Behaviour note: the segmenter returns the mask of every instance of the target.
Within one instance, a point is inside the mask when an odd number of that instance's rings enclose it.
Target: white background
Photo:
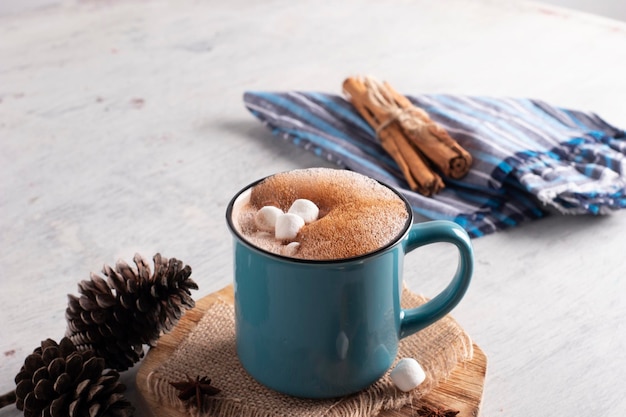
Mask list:
[[[544,2],[553,5],[575,9],[608,17],[615,19],[626,21],[626,1],[622,0],[544,0]],[[40,7],[48,7],[52,5],[65,2],[62,0],[0,0],[0,14],[11,14]]]

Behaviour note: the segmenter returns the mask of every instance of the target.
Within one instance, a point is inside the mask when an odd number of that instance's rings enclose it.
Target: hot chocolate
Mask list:
[[[253,245],[276,254],[311,260],[323,260],[344,259],[366,254],[385,246],[395,240],[406,228],[409,217],[406,204],[396,193],[374,180],[351,171],[325,168],[312,168],[279,173],[267,178],[241,194],[233,206],[232,222],[237,231]]]

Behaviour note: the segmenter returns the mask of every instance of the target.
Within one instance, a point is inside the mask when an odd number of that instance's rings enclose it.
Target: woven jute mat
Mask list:
[[[197,326],[186,333],[173,352],[145,376],[149,396],[156,399],[158,403],[181,411],[181,415],[238,417],[305,416],[341,417],[350,416],[359,417],[374,416],[384,410],[398,409],[429,393],[440,381],[448,377],[454,368],[460,363],[471,359],[474,347],[470,338],[454,319],[448,316],[414,335],[407,337],[400,342],[397,360],[410,356],[418,360],[427,374],[426,382],[407,394],[399,390],[392,384],[388,373],[370,387],[356,394],[336,399],[320,400],[302,399],[280,394],[261,385],[248,375],[239,362],[236,354],[235,339],[234,310],[231,303],[218,299],[197,320]],[[176,391],[169,383],[197,376],[208,376],[221,392],[213,397],[204,397],[201,410],[179,400]],[[423,304],[426,299],[405,289],[402,295],[402,307],[409,308]]]

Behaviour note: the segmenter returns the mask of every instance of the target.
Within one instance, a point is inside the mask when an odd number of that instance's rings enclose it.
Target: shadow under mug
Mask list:
[[[281,393],[306,398],[330,398],[355,393],[377,381],[391,366],[397,354],[399,341],[439,320],[454,308],[465,294],[473,273],[473,251],[468,234],[454,222],[436,221],[414,224],[411,207],[404,197],[392,189],[405,203],[409,216],[403,231],[389,244],[375,251],[358,257],[327,261],[295,259],[268,252],[249,243],[234,227],[233,209],[241,195],[262,180],[243,188],[227,206],[227,223],[234,239],[234,284],[237,354],[244,369],[258,382]],[[460,255],[457,270],[449,285],[434,298],[417,308],[403,309],[400,304],[404,255],[421,246],[436,242],[448,242],[456,246]]]

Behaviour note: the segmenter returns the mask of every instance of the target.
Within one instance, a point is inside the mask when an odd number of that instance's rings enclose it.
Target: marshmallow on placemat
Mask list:
[[[406,392],[415,388],[421,384],[426,378],[426,374],[418,362],[412,358],[402,358],[397,364],[391,372],[390,377],[393,382],[401,391]]]
[[[255,215],[255,222],[258,228],[262,230],[269,231],[274,231],[276,220],[278,216],[283,214],[283,211],[277,207],[271,206],[265,206],[259,209]]]
[[[281,240],[294,239],[297,235],[300,229],[305,225],[305,221],[299,216],[295,214],[291,213],[284,213],[279,215],[276,219],[275,228],[275,238]]]
[[[319,208],[312,201],[305,199],[296,199],[292,204],[287,213],[298,214],[305,222],[307,224],[317,220],[319,213]]]

